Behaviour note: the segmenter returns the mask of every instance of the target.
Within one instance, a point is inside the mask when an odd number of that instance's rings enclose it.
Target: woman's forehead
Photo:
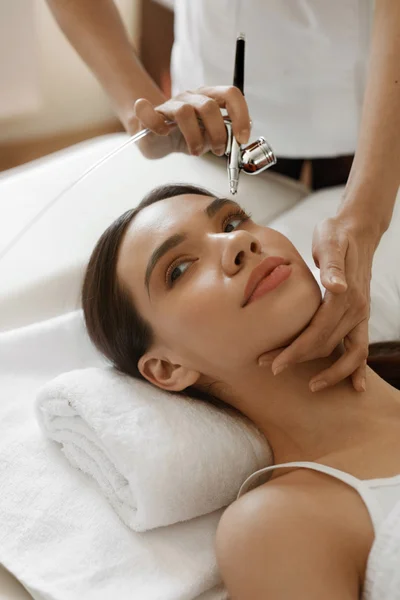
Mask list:
[[[166,222],[179,221],[202,210],[211,200],[210,196],[205,196],[190,194],[185,194],[161,200],[154,203],[141,210],[135,218],[132,224],[136,224],[140,227],[146,228],[153,227],[157,229],[163,226]]]
[[[134,262],[136,270],[143,271],[146,267],[147,261],[153,249],[173,232],[178,230],[178,226],[204,209],[210,202],[210,197],[191,194],[185,194],[158,201],[144,208],[136,215],[128,227],[120,247],[117,269],[117,274],[125,280],[131,273]]]

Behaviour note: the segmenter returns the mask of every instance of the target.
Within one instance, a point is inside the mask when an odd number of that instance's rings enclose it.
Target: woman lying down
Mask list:
[[[367,366],[367,391],[360,394],[347,379],[314,395],[307,384],[312,376],[336,361],[345,349],[339,344],[330,356],[294,365],[275,378],[270,368],[257,365],[259,355],[290,344],[308,324],[322,301],[321,291],[311,271],[289,239],[273,229],[256,224],[233,200],[216,198],[198,187],[177,185],[155,189],[137,207],[124,213],[104,232],[91,257],[83,286],[82,300],[87,328],[93,342],[120,370],[165,390],[231,406],[248,416],[264,434],[272,448],[275,464],[261,471],[269,471],[269,479],[243,494],[224,511],[216,535],[216,554],[221,575],[232,600],[292,599],[305,600],[357,600],[362,592],[368,558],[378,527],[400,498],[400,393]],[[305,465],[280,468],[277,464],[309,460]],[[264,276],[277,266],[269,280]]]

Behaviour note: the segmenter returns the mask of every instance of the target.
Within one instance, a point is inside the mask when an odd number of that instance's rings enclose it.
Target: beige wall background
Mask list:
[[[0,117],[0,142],[36,138],[78,129],[95,127],[115,119],[110,103],[98,82],[66,39],[53,18],[45,0],[7,0],[2,3],[0,26],[0,36],[2,28],[18,32],[18,22],[14,16],[18,5],[20,28],[27,26],[26,19],[30,18],[35,42],[34,58],[37,68],[36,74],[39,91],[39,105],[36,110],[7,117]],[[135,45],[139,42],[140,8],[140,0],[115,0],[128,31]],[[1,52],[1,61],[7,60],[9,68],[14,62],[17,68],[22,63],[16,55]],[[32,51],[31,40],[27,39],[26,46],[19,47],[19,52],[23,55]],[[13,75],[16,79],[21,76],[17,69]],[[7,11],[10,15],[7,23]],[[0,93],[2,84],[0,80]]]

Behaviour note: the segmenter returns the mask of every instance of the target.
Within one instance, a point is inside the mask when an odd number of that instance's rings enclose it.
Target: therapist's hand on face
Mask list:
[[[212,87],[202,87],[196,90],[183,92],[177,95],[158,106],[153,106],[147,99],[141,98],[136,101],[134,107],[135,116],[143,128],[148,128],[155,133],[161,136],[167,136],[171,131],[172,126],[166,125],[165,120],[175,121],[184,139],[185,145],[190,154],[200,155],[211,149],[217,156],[222,156],[225,150],[227,134],[222,114],[220,109],[225,108],[232,123],[233,134],[239,143],[244,144],[248,142],[250,131],[250,120],[248,108],[245,98],[238,88],[231,86],[216,86]],[[203,122],[204,129],[200,126],[199,119]]]
[[[338,216],[325,219],[317,225],[314,231],[312,245],[312,254],[315,264],[320,270],[321,283],[326,289],[323,302],[306,329],[288,346],[268,363],[275,375],[278,367],[312,360],[316,358],[329,356],[333,350],[342,340],[346,351],[332,366],[313,377],[309,383],[311,389],[312,383],[324,381],[329,387],[350,376],[356,391],[363,391],[362,381],[366,376],[366,362],[368,355],[369,343],[368,324],[370,313],[370,285],[373,257],[380,240],[380,235],[371,224],[362,224],[355,215],[345,217]],[[345,283],[334,282],[330,277],[336,277]],[[258,360],[262,360],[263,354]]]

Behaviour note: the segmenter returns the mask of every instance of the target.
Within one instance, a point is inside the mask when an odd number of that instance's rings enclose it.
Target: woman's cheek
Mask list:
[[[163,314],[168,315],[168,319],[163,319],[163,325],[169,330],[175,331],[192,330],[195,323],[199,326],[205,322],[207,322],[208,308],[206,305],[206,298],[203,298],[201,294],[197,293],[195,289],[188,289],[188,287],[180,294],[172,294],[168,304],[163,307]]]

